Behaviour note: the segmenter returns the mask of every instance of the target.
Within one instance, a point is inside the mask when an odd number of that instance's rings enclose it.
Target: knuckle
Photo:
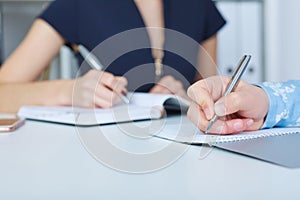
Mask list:
[[[92,70],[94,69],[90,70],[86,73],[86,76],[90,78],[94,78],[94,79],[98,77],[98,76],[102,73],[96,70]]]
[[[90,70],[85,74],[89,76],[90,76],[94,74],[95,74],[95,70]]]
[[[127,79],[124,77],[120,77],[119,82],[120,83],[124,85],[127,85],[128,83]]]
[[[117,81],[116,79],[115,86],[116,88],[120,90],[125,89],[123,88],[127,86],[127,82],[126,79],[122,80],[118,79]]]
[[[114,76],[111,74],[107,74],[105,78],[106,82],[108,85],[112,85],[113,84],[115,79],[114,80]]]

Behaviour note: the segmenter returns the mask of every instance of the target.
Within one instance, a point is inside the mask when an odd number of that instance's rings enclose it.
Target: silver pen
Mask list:
[[[232,92],[233,90],[237,85],[241,77],[245,71],[250,61],[251,57],[250,55],[244,55],[234,72],[232,77],[223,95],[224,96],[225,96]],[[219,117],[215,114],[211,120],[210,121],[206,129],[205,134],[207,134],[210,129],[215,122],[218,118]]]
[[[101,71],[105,68],[103,66],[94,54],[91,53],[93,52],[89,52],[83,45],[79,44],[78,47],[78,51],[83,57],[88,64],[93,68],[97,70]],[[125,95],[121,95],[120,97],[124,103],[129,104],[129,100]]]

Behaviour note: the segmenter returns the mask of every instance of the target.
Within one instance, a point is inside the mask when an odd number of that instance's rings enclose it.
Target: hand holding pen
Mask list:
[[[224,76],[214,76],[197,82],[188,89],[188,96],[193,100],[188,112],[188,116],[197,127],[204,132],[216,134],[225,134],[238,133],[243,131],[258,130],[262,125],[268,109],[268,98],[263,89],[239,80],[241,75],[245,69],[249,61],[250,57],[243,57],[242,62],[239,63],[238,71],[242,73],[231,78]],[[212,124],[210,129],[208,124]],[[218,117],[214,117],[215,114]]]
[[[245,55],[241,60],[238,65],[234,72],[232,77],[228,84],[224,93],[223,96],[226,96],[233,91],[233,90],[237,85],[244,72],[245,72],[248,65],[250,61],[251,57],[250,55]],[[217,119],[219,117],[215,114],[210,121],[205,131],[205,134],[207,134],[210,129]]]
[[[82,77],[78,78],[77,85],[77,89],[83,92],[77,93],[75,105],[78,105],[86,107],[91,107],[94,103],[94,106],[99,107],[108,108],[119,102],[121,100],[128,105],[129,101],[126,96],[127,90],[126,88],[127,84],[127,80],[123,77],[115,76],[112,74],[101,70],[104,69],[102,65],[98,59],[82,45],[77,46],[73,46],[73,50],[80,53],[86,61],[94,70],[91,70]]]

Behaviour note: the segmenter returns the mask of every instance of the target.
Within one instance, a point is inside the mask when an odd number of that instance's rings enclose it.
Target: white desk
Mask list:
[[[74,200],[81,199],[147,199],[151,200],[156,199],[230,199],[300,199],[299,183],[300,177],[300,169],[292,170],[214,148],[206,158],[199,159],[201,149],[209,150],[209,147],[190,146],[182,157],[169,166],[151,173],[135,174],[120,172],[103,165],[92,157],[83,146],[75,127],[46,123],[27,121],[26,125],[10,135],[0,135],[0,199],[5,200],[28,199],[32,200],[49,199],[70,199]],[[135,152],[145,152],[168,145],[169,141],[156,138],[145,140],[136,139],[123,134],[114,125],[103,127],[104,132],[110,133],[110,139],[117,138],[122,138],[115,142]],[[88,128],[97,132],[99,127]],[[179,119],[175,118],[167,119],[175,122]],[[175,144],[180,149],[184,144]]]

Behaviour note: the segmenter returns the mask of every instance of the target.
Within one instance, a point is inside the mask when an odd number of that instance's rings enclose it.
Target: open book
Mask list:
[[[21,107],[18,113],[19,117],[36,120],[44,121],[67,124],[82,126],[86,126],[116,123],[150,119],[157,119],[162,118],[166,109],[186,111],[189,105],[189,101],[174,95],[155,94],[145,93],[129,93],[128,96],[131,104],[120,104],[108,109],[104,109],[98,108],[92,109],[73,107],[59,107],[31,106],[25,106]]]

